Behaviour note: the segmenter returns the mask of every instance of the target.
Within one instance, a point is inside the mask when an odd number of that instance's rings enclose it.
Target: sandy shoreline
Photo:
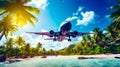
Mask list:
[[[119,57],[120,59],[120,54],[98,54],[96,55],[68,55],[62,56],[64,55],[60,55],[54,56],[56,55],[50,56],[46,56],[46,58],[41,58],[44,56],[37,56],[30,58],[31,57],[26,58],[22,59],[24,58],[6,58],[8,59],[4,62],[9,63],[19,62],[25,60],[30,60],[43,59],[55,59],[59,58],[59,59],[72,58],[76,58],[83,59],[96,58],[112,58]]]
[[[74,55],[66,56],[58,55],[57,57],[55,56],[47,56],[47,58],[72,58],[85,57],[90,57],[103,58],[113,58],[117,56],[118,57],[120,57],[120,54],[99,54],[97,55]]]
[[[62,56],[64,55],[52,56],[47,56],[47,59],[62,58],[64,59],[65,58],[73,58],[84,57],[88,58],[91,57],[95,58],[93,57],[98,58],[109,58],[120,57],[120,54],[98,54],[96,55],[70,55]],[[30,59],[37,59],[41,58],[42,60],[42,56],[36,56],[32,58],[25,58],[29,60]],[[23,60],[24,60],[24,59],[23,58]]]
[[[42,58],[42,56],[36,56],[32,58],[24,58],[26,59],[20,58],[13,58],[7,60],[26,60],[39,59],[51,59],[62,58],[60,59],[69,58],[76,58],[81,57],[90,58],[88,57],[97,58],[109,58],[120,57],[120,54],[98,54],[96,55],[68,55],[64,56],[62,55],[54,56],[56,55],[52,56],[47,56],[46,58]]]

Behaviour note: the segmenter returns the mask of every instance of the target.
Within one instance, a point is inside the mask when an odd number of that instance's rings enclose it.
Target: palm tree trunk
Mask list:
[[[0,42],[5,33],[5,31],[3,31],[0,37]]]

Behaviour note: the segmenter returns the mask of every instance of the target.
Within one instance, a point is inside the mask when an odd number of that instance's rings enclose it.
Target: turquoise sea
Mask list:
[[[38,59],[24,60],[20,62],[10,63],[11,64],[0,63],[0,67],[120,67],[120,59],[110,58],[105,58],[91,59],[82,59],[84,60],[80,59],[82,60],[75,58],[50,58],[52,59],[48,58],[49,59],[45,58],[47,59]]]

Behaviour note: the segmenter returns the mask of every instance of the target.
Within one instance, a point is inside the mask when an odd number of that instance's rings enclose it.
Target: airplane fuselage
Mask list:
[[[44,40],[47,40],[60,41],[66,40],[71,41],[70,37],[73,37],[74,38],[78,36],[89,34],[94,34],[92,33],[86,33],[75,31],[71,32],[70,29],[71,31],[72,26],[71,22],[66,22],[60,26],[60,31],[59,32],[55,32],[52,30],[51,30],[48,32],[25,32],[28,33],[33,33],[39,35],[45,35],[51,37]]]
[[[62,35],[58,36],[57,40],[60,41],[62,41],[66,39],[65,35],[69,33],[72,27],[72,24],[69,22],[68,22],[64,24],[60,27],[60,34]]]

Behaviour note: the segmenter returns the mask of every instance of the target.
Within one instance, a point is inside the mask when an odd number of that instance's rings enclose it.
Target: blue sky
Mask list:
[[[40,3],[36,1],[38,0],[33,0],[37,2],[38,3],[32,3],[32,5],[39,8],[41,12],[42,13],[38,16],[39,20],[39,23],[36,23],[36,26],[34,27],[31,26],[32,29],[34,29],[34,31],[40,31],[40,29],[50,30],[52,29],[57,31],[61,23],[67,19],[67,18],[71,18],[75,16],[75,14],[79,13],[78,14],[77,17],[80,17],[76,19],[71,20],[72,26],[73,26],[72,30],[76,30],[81,31],[88,32],[92,30],[97,27],[98,27],[102,29],[106,28],[110,23],[108,17],[111,12],[111,11],[106,8],[108,8],[112,5],[117,3],[116,2],[115,0],[99,0],[101,1],[95,0],[88,0],[90,1],[86,0],[43,0],[46,1],[44,5],[48,5],[43,8],[45,9],[40,8],[42,7],[35,4],[40,4]],[[76,25],[78,19],[81,20],[83,19],[83,20],[83,24]],[[81,11],[78,11],[80,7]],[[93,17],[91,18],[87,18],[87,16],[89,17]],[[84,14],[85,15],[85,19],[83,16]],[[87,23],[85,26],[84,22]],[[86,20],[89,19],[88,21],[84,21],[85,20]],[[39,1],[44,1],[42,0],[41,0]],[[82,12],[82,15],[81,14]],[[91,16],[88,16],[89,15]],[[30,30],[31,32],[31,29]]]
[[[42,43],[44,48],[49,49],[61,49],[68,46],[70,44],[75,43],[81,40],[81,37],[79,37],[71,42],[70,43],[66,41],[61,42],[45,41],[41,36],[28,34],[24,33],[26,32],[35,32],[46,31],[53,30],[58,31],[59,27],[62,24],[60,23],[64,23],[64,21],[71,21],[72,25],[72,31],[76,30],[80,32],[89,32],[93,30],[94,28],[98,27],[102,30],[108,26],[111,22],[111,19],[110,21],[109,16],[111,12],[111,11],[107,9],[112,5],[116,4],[116,1],[118,0],[31,0],[33,1],[29,3],[26,5],[31,5],[38,8],[40,11],[40,15],[36,16],[39,20],[39,22],[37,23],[35,23],[35,27],[33,27],[30,25],[29,24],[23,28],[19,28],[21,29],[17,32],[16,32],[14,36],[16,36],[20,35],[24,37],[27,42],[32,44],[34,47],[37,42],[41,42]],[[45,38],[47,38],[46,36]]]

